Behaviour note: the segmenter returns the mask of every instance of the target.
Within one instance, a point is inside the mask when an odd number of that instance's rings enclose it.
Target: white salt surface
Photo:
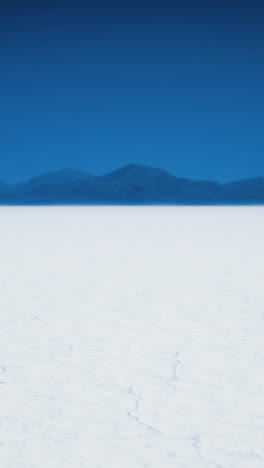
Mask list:
[[[172,468],[264,468],[264,208],[134,207],[97,207],[9,208],[1,207],[0,212],[0,300],[0,468]]]

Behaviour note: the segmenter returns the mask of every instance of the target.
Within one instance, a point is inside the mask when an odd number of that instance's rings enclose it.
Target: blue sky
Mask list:
[[[0,54],[1,63],[0,86],[0,180],[12,181],[23,180],[38,173],[70,167],[98,174],[132,162],[162,167],[179,176],[222,181],[264,175],[264,60],[263,56],[264,36],[263,20],[264,10],[262,2],[241,0],[162,2],[122,2],[56,1],[20,2],[2,0],[0,8]]]

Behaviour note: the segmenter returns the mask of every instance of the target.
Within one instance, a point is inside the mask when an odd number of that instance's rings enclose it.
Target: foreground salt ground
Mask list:
[[[0,468],[186,468],[264,468],[264,312],[263,269],[264,208],[135,207],[5,208],[0,209],[0,288],[1,300],[0,323]]]

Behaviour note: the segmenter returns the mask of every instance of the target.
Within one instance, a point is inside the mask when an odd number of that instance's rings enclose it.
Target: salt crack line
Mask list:
[[[144,401],[143,397],[135,392],[133,387],[131,385],[128,390],[128,393],[133,396],[136,400],[134,409],[133,409],[126,414],[140,425],[144,427],[153,433],[157,434],[158,435],[164,435],[163,433],[149,424],[148,424],[141,420],[139,416],[138,415],[139,408],[141,403]]]
[[[172,360],[172,370],[171,375],[168,380],[167,383],[167,384],[173,388],[173,391],[177,390],[176,389],[176,385],[179,380],[178,371],[178,369],[181,363],[179,356],[180,352],[179,354],[178,352],[174,354]]]
[[[203,460],[203,458],[201,452],[201,436],[199,434],[195,434],[190,440],[192,441],[192,445],[196,453],[198,458],[201,460]]]
[[[201,434],[196,434],[192,437],[190,437],[191,442],[192,440],[192,445],[195,451],[197,456],[203,463],[207,463],[217,468],[224,468],[219,463],[206,459],[202,454],[202,446],[201,448],[202,443],[202,439],[200,435]]]

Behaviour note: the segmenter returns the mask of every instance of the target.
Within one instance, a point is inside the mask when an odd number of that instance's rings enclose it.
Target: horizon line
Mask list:
[[[129,163],[124,165],[119,166],[115,169],[104,172],[99,174],[95,174],[91,173],[84,169],[79,169],[72,167],[63,167],[56,169],[37,173],[34,175],[23,180],[14,182],[7,182],[4,180],[0,179],[0,184],[11,186],[15,185],[26,184],[35,179],[39,177],[62,173],[65,172],[73,172],[85,175],[88,177],[103,177],[110,174],[113,174],[118,171],[134,167],[147,169],[160,171],[165,173],[177,179],[180,179],[194,181],[212,182],[221,185],[226,185],[230,184],[234,182],[252,180],[259,179],[263,179],[264,175],[257,175],[252,177],[238,178],[232,179],[227,182],[220,182],[214,179],[206,178],[198,178],[182,176],[177,175],[161,167],[137,163]]]

